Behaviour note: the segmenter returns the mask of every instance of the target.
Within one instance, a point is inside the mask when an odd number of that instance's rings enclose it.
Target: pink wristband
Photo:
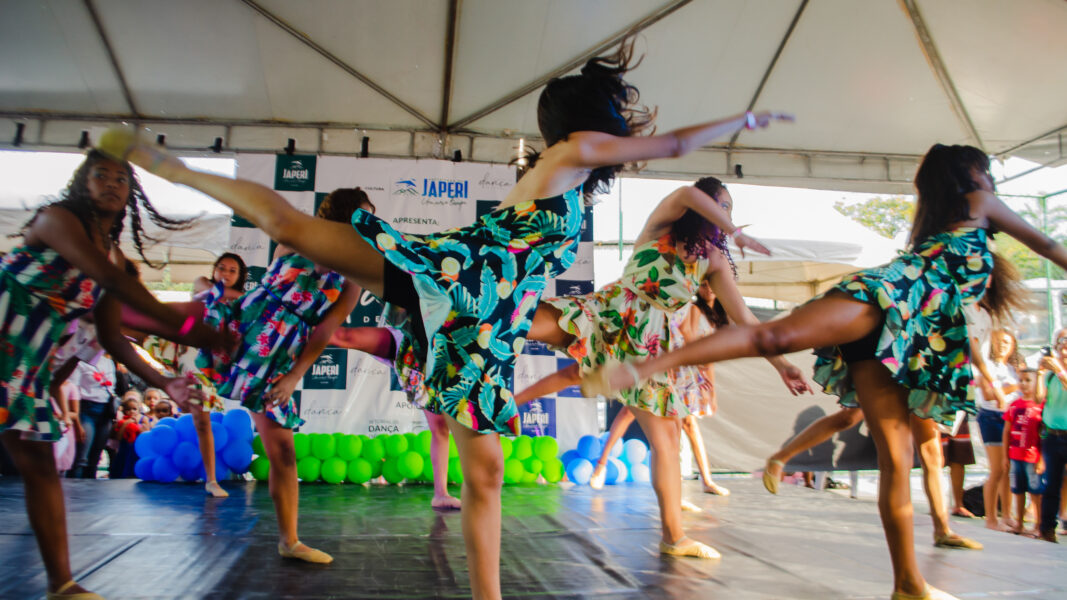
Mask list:
[[[181,327],[178,331],[178,336],[184,336],[188,334],[193,328],[195,324],[196,319],[192,316],[188,316]]]

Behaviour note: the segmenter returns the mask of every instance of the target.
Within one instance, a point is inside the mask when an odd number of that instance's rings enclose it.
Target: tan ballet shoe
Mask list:
[[[659,545],[660,553],[675,556],[690,557],[706,559],[721,559],[721,554],[711,547],[684,536],[672,545],[661,541]]]
[[[952,532],[949,533],[935,538],[934,546],[937,547],[966,549],[973,550],[981,550],[985,547],[979,542]]]
[[[927,584],[923,594],[917,595],[904,593],[899,591],[895,592],[891,595],[891,600],[958,600],[958,598]]]
[[[594,471],[589,480],[589,486],[595,490],[599,490],[603,488],[606,482],[606,465],[602,464],[598,462],[595,466]]]
[[[780,473],[776,476],[770,474],[770,466],[777,465],[784,469],[784,462],[776,459],[768,459],[765,465],[762,477],[762,481],[764,486],[771,494],[778,494],[778,487],[780,479]]]
[[[64,592],[78,585],[74,580],[71,580],[62,585],[54,592],[46,592],[46,600],[106,600],[100,595],[89,591],[66,594]]]
[[[682,499],[681,504],[681,510],[684,512],[702,512],[701,508],[695,504],[687,500]]]
[[[229,497],[229,493],[224,490],[218,482],[213,480],[206,483],[205,486],[205,492],[215,498],[224,498]]]
[[[306,562],[320,564],[328,564],[333,561],[333,557],[326,553],[309,547],[298,540],[292,546],[288,546],[283,542],[279,542],[278,547],[279,555],[285,558],[291,558],[305,561]]]
[[[583,397],[591,398],[610,395],[610,386],[608,382],[608,370],[605,366],[601,366],[582,376],[580,386],[581,392]]]
[[[180,161],[162,149],[150,144],[141,137],[138,130],[125,127],[117,127],[106,130],[100,137],[95,148],[101,152],[116,160],[137,164],[154,174],[160,175],[161,166],[168,164],[178,167],[183,166]]]

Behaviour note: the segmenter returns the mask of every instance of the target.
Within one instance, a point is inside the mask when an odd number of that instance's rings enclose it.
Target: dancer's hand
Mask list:
[[[756,128],[764,128],[768,126],[772,120],[788,122],[795,122],[795,117],[790,113],[775,111],[761,111],[753,113],[756,123]]]
[[[748,248],[754,252],[766,255],[771,255],[771,251],[755,238],[746,234],[740,230],[747,226],[738,226],[732,235],[733,241],[740,251],[743,259],[745,256],[745,249]]]
[[[191,404],[201,405],[206,398],[195,379],[185,376],[168,378],[168,383],[164,386],[164,390],[171,399],[175,401],[184,412],[189,412]]]
[[[791,363],[786,361],[778,370],[780,376],[787,387],[794,396],[804,393],[813,393],[811,387],[800,369]]]
[[[200,348],[222,352],[228,354],[233,352],[237,347],[239,340],[239,333],[228,328],[221,329],[216,329],[201,323],[197,323],[194,327],[189,336],[189,345]]]
[[[275,406],[286,402],[293,394],[300,379],[291,372],[284,375],[277,376],[265,396],[265,409],[269,410]]]

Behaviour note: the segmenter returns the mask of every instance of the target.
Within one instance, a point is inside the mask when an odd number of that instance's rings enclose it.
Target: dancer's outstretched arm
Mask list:
[[[670,230],[672,226],[684,216],[687,210],[692,210],[700,215],[733,237],[735,243],[741,250],[743,257],[745,248],[761,254],[770,255],[770,251],[756,239],[743,233],[734,224],[729,214],[712,197],[693,186],[685,186],[671,193],[658,204],[649,217],[635,244],[640,245],[659,238]]]
[[[322,321],[312,330],[307,343],[288,372],[279,376],[271,385],[270,389],[266,394],[266,400],[268,405],[287,401],[306,372],[326,347],[333,333],[344,321],[354,308],[360,295],[358,287],[346,281],[340,296],[327,311]]]
[[[993,194],[982,189],[968,193],[967,197],[971,208],[971,215],[976,219],[985,216],[996,229],[1016,239],[1041,256],[1048,259],[1061,268],[1067,269],[1067,248],[1031,225]]]
[[[713,261],[709,269],[708,281],[710,286],[729,317],[734,323],[751,326],[760,325],[759,321],[747,306],[733,278],[732,271],[723,255],[716,252],[712,254]],[[763,354],[776,370],[791,393],[795,395],[805,392],[811,392],[810,386],[799,369],[782,356]]]

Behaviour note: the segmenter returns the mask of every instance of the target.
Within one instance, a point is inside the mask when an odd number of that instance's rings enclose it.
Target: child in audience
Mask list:
[[[1006,424],[1003,434],[1003,445],[1007,450],[1007,457],[1010,463],[1011,490],[1016,500],[1016,520],[1013,532],[1017,534],[1023,534],[1026,492],[1030,492],[1030,501],[1038,512],[1037,524],[1040,522],[1041,497],[1045,489],[1044,466],[1040,449],[1043,405],[1037,402],[1038,395],[1037,391],[1038,379],[1036,371],[1027,368],[1020,372],[1020,398],[1010,404],[1004,414]]]

